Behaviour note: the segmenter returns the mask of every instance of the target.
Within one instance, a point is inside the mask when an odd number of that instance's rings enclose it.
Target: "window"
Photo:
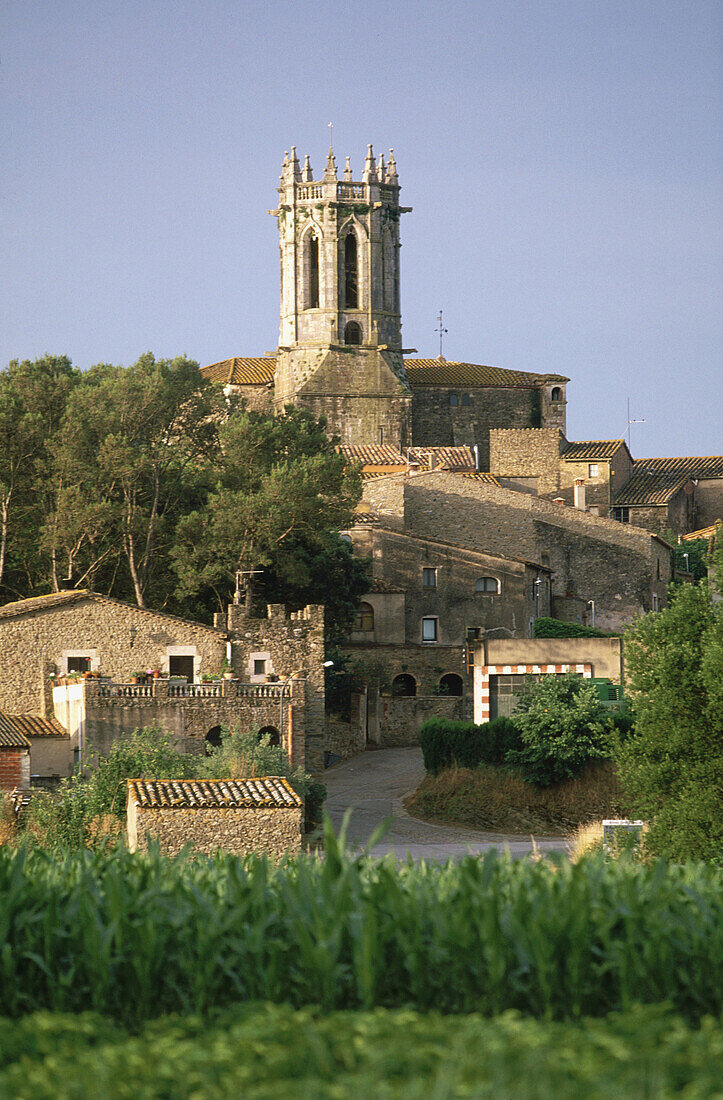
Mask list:
[[[439,695],[459,696],[463,696],[463,683],[462,679],[459,675],[450,673],[442,676],[439,683]]]
[[[462,394],[461,402],[462,406],[471,406],[471,399],[469,394],[465,393],[466,394]]]
[[[625,523],[629,523],[629,508],[624,506],[613,507],[613,518],[619,522]]]
[[[362,334],[360,325],[353,321],[346,323],[344,331],[344,343],[347,345],[359,346],[362,341]]]
[[[352,537],[348,533],[340,534],[340,540],[348,545],[352,545]]]
[[[397,697],[412,697],[416,696],[417,689],[416,680],[409,674],[400,674],[393,679],[392,686],[392,696]]]
[[[374,609],[368,602],[361,603],[355,619],[354,626],[355,631],[371,632],[374,628]]]
[[[319,241],[313,232],[309,232],[305,238],[304,249],[305,300],[304,305],[306,309],[319,308]]]
[[[264,738],[268,738],[270,746],[275,747],[279,747],[281,742],[279,732],[274,726],[267,725],[260,729],[257,736],[258,741],[260,741]]]
[[[475,593],[499,593],[499,582],[495,577],[486,576],[478,579],[475,584]]]
[[[652,593],[652,611],[656,612],[660,610],[660,604],[659,597],[656,593]]]
[[[422,570],[422,585],[426,588],[437,588],[437,570],[433,567],[424,567]]]
[[[254,659],[253,664],[253,676],[266,676],[266,659]]]
[[[191,655],[169,655],[169,676],[176,677],[184,677],[189,683],[193,683],[194,679],[194,657]]]
[[[68,673],[82,672],[91,671],[91,657],[68,655],[67,660],[67,669]]]
[[[657,568],[656,572],[657,574],[657,579],[660,580],[661,578],[661,564],[660,559],[658,559],[656,564]]]
[[[553,402],[562,401],[563,399],[563,390],[559,387],[554,387],[551,392],[551,399]]]
[[[590,463],[588,466],[588,476],[591,478],[597,478],[599,475],[599,467],[598,463]]]
[[[449,405],[452,407],[457,407],[459,403],[459,399],[457,394],[451,393],[449,396]]]
[[[422,620],[422,642],[436,642],[438,638],[438,619],[435,617],[424,617]]]
[[[351,232],[345,237],[344,250],[344,268],[345,308],[350,309],[356,309],[359,305],[357,260],[357,242],[355,233]]]

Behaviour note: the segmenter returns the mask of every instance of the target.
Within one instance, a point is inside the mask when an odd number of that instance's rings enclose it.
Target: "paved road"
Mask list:
[[[351,807],[352,811],[347,836],[348,844],[353,848],[363,848],[375,828],[387,818],[393,819],[389,831],[372,849],[374,855],[382,856],[391,853],[404,860],[408,857],[438,861],[484,852],[494,847],[508,850],[515,858],[532,852],[532,840],[528,837],[492,833],[457,827],[429,824],[410,816],[402,805],[402,799],[416,789],[425,775],[420,748],[369,751],[328,769],[324,778],[328,791],[326,807],[336,830],[340,828],[345,811]],[[559,838],[535,839],[538,850],[565,851],[565,842]]]

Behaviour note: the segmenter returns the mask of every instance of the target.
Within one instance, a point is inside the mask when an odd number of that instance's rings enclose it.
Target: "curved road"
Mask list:
[[[393,854],[399,858],[427,859],[440,862],[470,854],[478,854],[493,848],[507,850],[515,857],[527,855],[533,850],[532,838],[427,823],[409,816],[401,800],[417,788],[425,775],[421,750],[417,748],[372,750],[335,765],[323,776],[329,794],[325,805],[338,834],[346,810],[352,808],[347,833],[347,844],[353,849],[363,849],[376,827],[391,817],[390,831],[371,849],[375,857]],[[543,851],[566,851],[563,838],[535,838],[536,848]]]

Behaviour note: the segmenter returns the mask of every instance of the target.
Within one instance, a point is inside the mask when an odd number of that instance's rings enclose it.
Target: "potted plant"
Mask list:
[[[233,679],[234,675],[233,670],[230,665],[226,657],[224,657],[222,664],[222,676],[224,680],[229,680]]]

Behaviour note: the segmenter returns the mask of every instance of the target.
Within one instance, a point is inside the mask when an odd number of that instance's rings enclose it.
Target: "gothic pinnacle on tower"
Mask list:
[[[324,182],[335,182],[337,179],[337,168],[332,146],[330,145],[324,177]]]
[[[369,144],[362,177],[362,183],[374,183],[378,182],[376,166],[372,145]]]
[[[296,147],[292,145],[291,152],[291,162],[290,166],[293,179],[298,182],[302,181],[301,171],[298,158],[296,154]]]
[[[313,182],[313,172],[311,167],[309,154],[306,154],[302,173],[302,180],[305,182]]]
[[[391,185],[398,186],[398,177],[394,155],[394,149],[389,149],[389,160],[386,173],[385,182]]]
[[[343,178],[345,182],[352,182],[353,178],[352,171],[350,163],[350,156],[346,155],[346,161],[344,171]]]

